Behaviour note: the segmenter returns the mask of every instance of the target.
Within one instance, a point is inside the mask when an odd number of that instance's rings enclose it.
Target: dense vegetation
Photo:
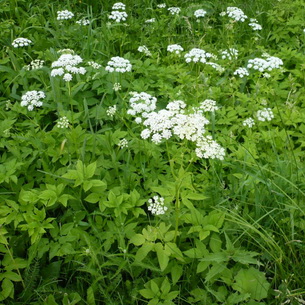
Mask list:
[[[90,305],[107,304],[179,304],[234,305],[305,304],[305,247],[304,242],[305,220],[305,148],[305,4],[302,0],[212,1],[167,1],[129,0],[119,3],[97,0],[44,1],[2,0],[0,8],[1,51],[0,66],[0,254],[0,304]]]

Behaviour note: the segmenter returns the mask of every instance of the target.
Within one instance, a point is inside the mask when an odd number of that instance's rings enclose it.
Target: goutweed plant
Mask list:
[[[0,115],[0,253],[0,304],[41,304],[48,305],[65,304],[137,304],[162,305],[178,304],[235,305],[305,304],[304,247],[305,213],[304,158],[305,108],[304,89],[304,5],[302,1],[229,1],[134,1],[114,2],[85,0],[55,1],[5,1],[1,2]]]

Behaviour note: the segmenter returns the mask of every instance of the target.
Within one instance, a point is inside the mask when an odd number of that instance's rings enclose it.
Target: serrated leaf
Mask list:
[[[209,282],[212,278],[218,275],[223,271],[226,269],[226,265],[224,264],[215,263],[208,272],[205,278],[205,282]]]
[[[251,296],[251,298],[259,301],[267,297],[270,286],[264,274],[258,270],[252,267],[248,269],[241,269],[238,273],[234,278],[235,282],[232,286],[232,288],[238,291],[243,294],[248,292]]]
[[[202,261],[198,263],[196,272],[199,273],[205,271],[210,264],[211,263],[204,261]]]
[[[169,282],[167,277],[166,276],[162,283],[160,289],[162,293],[163,297],[167,295],[169,292],[171,288],[171,286]]]

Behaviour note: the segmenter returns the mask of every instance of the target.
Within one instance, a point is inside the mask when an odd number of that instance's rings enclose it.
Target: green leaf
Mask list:
[[[213,233],[210,238],[209,245],[211,249],[214,253],[219,252],[220,252],[222,244],[222,242],[220,238],[219,234],[215,233]]]
[[[182,275],[183,271],[183,267],[179,265],[177,263],[173,265],[171,269],[171,276],[173,284],[174,285],[176,284]]]
[[[238,291],[243,294],[248,293],[251,295],[251,298],[259,301],[267,297],[269,288],[270,288],[270,284],[268,283],[264,274],[258,270],[252,267],[248,269],[241,269],[238,273],[234,278],[235,282],[232,286],[232,288]]]
[[[13,295],[14,291],[14,286],[12,282],[9,279],[5,278],[2,282],[1,289],[2,287],[2,291],[0,293],[0,301],[2,301],[9,297],[9,296]]]
[[[87,179],[91,178],[94,174],[96,170],[96,166],[97,166],[96,162],[94,162],[90,164],[85,168],[85,179]]]
[[[155,250],[156,250],[159,263],[161,271],[164,271],[168,264],[169,260],[169,256],[168,252],[164,249],[162,244],[161,243],[157,243],[156,245],[155,243]]]
[[[139,234],[135,234],[130,240],[130,243],[132,243],[137,246],[139,246],[145,243],[146,240],[145,239],[143,235]]]
[[[146,244],[145,242],[137,252],[135,256],[135,260],[138,261],[142,261],[152,249],[153,249],[154,245],[153,243],[149,243],[147,242]]]
[[[208,282],[214,278],[212,277],[214,277],[218,275],[226,269],[226,265],[224,264],[215,263],[209,271],[206,276],[205,281],[206,282]]]
[[[151,299],[155,297],[155,294],[149,289],[142,289],[140,290],[139,291],[139,292],[143,297],[147,299]]]
[[[163,297],[167,295],[171,289],[171,286],[169,282],[167,277],[166,276],[162,283],[160,289],[162,293],[161,296],[163,296]]]
[[[205,261],[201,261],[197,266],[196,274],[197,273],[199,273],[205,271],[210,264],[210,263]]]
[[[95,300],[94,292],[92,286],[90,286],[87,290],[87,304],[90,305],[96,305]]]
[[[86,201],[90,203],[97,203],[100,199],[100,194],[94,193],[92,193],[86,197],[85,200]]]

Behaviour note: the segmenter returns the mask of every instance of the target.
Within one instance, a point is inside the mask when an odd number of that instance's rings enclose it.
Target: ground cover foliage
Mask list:
[[[50,1],[1,0],[0,120],[0,224],[0,304],[89,304],[252,304],[305,304],[304,195],[304,138],[305,126],[304,71],[305,13],[303,1],[169,1],[165,2],[127,0],[122,3],[90,0]]]

